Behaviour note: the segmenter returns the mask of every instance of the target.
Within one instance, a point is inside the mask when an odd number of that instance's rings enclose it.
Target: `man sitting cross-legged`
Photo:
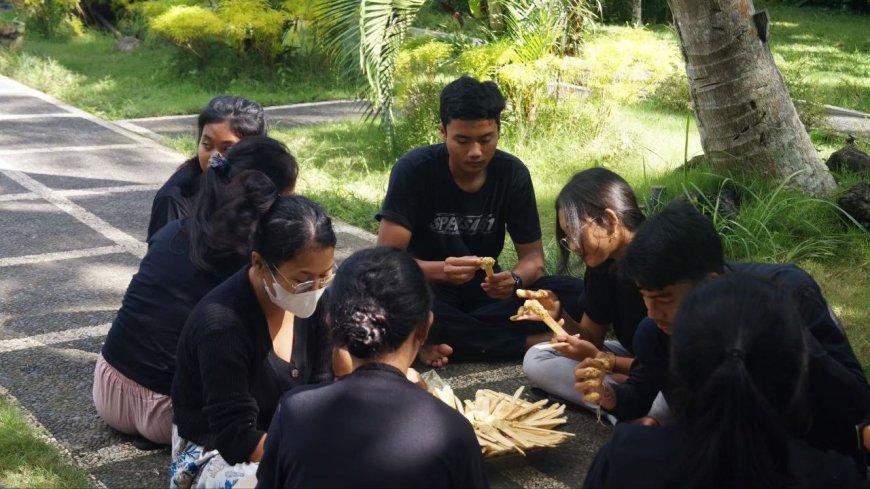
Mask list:
[[[583,282],[569,277],[543,277],[544,260],[540,227],[532,181],[525,165],[514,156],[496,149],[500,133],[500,114],[506,104],[496,84],[463,77],[448,84],[441,93],[440,106],[442,144],[417,148],[403,156],[393,167],[383,207],[376,217],[379,221],[378,246],[391,246],[408,251],[414,256],[435,292],[434,321],[428,344],[420,350],[419,360],[436,367],[444,365],[452,352],[503,358],[521,358],[529,346],[551,337],[543,323],[532,321],[511,322],[509,318],[523,302],[514,296],[518,288],[553,290],[567,307],[577,308]],[[517,250],[518,261],[512,271],[503,271],[496,262],[493,276],[488,278],[480,268],[482,257],[498,258],[504,246],[506,229]],[[580,310],[570,310],[570,314],[579,318]]]
[[[625,384],[591,388],[589,383],[577,383],[578,389],[585,393],[597,392],[601,398],[600,405],[622,420],[631,420],[645,416],[658,392],[662,391],[666,400],[672,399],[672,386],[669,378],[670,342],[674,318],[684,297],[702,282],[730,272],[739,272],[768,280],[787,293],[796,305],[799,319],[803,321],[808,354],[806,391],[803,397],[809,416],[808,426],[790,427],[793,435],[818,448],[835,450],[859,459],[855,428],[870,412],[870,388],[842,327],[830,310],[817,284],[806,272],[794,265],[724,262],[722,241],[709,220],[688,204],[674,204],[647,220],[639,229],[622,262],[622,272],[638,285],[648,311],[648,318],[641,322],[634,338],[635,359]],[[580,364],[575,372],[579,382],[585,381],[590,372],[586,367],[595,362],[587,360]]]

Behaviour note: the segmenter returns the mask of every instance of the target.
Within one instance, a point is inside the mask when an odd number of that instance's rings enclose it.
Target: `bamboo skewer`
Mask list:
[[[553,319],[542,305],[535,299],[527,299],[523,305],[519,309],[516,316],[511,316],[510,319],[516,321],[522,316],[528,314],[534,314],[540,317],[547,326],[557,335],[568,336],[568,333]]]

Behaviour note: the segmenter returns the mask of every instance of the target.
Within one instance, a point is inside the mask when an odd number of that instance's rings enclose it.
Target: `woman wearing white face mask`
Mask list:
[[[176,371],[172,386],[174,419],[171,487],[242,487],[235,484],[255,473],[262,454],[268,426],[281,395],[294,386],[330,380],[333,376],[331,357],[332,349],[327,330],[321,324],[316,308],[318,300],[334,276],[334,250],[336,242],[330,219],[316,203],[302,197],[280,197],[261,220],[253,239],[251,263],[209,293],[191,313],[179,341]]]

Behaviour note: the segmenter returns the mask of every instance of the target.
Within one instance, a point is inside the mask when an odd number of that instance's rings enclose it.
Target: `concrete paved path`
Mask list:
[[[184,158],[152,141],[0,76],[0,315],[0,395],[13,397],[68,455],[72,462],[92,473],[96,487],[167,487],[169,450],[145,452],[133,448],[128,439],[105,426],[93,409],[90,393],[95,359],[128,283],[145,251],[144,240],[153,193]],[[579,486],[589,462],[610,431],[586,412],[570,412],[567,430],[578,434],[560,448],[490,462],[491,479],[495,487],[561,488]],[[485,387],[511,393],[525,381],[518,363],[481,364],[467,363],[448,366],[440,372],[464,398],[471,398],[476,389]],[[339,256],[373,244],[373,235],[338,222]]]
[[[269,129],[283,129],[305,125],[318,124],[362,117],[367,107],[364,102],[342,100],[265,107]],[[164,137],[192,136],[196,138],[196,123],[197,115],[183,115],[179,116],[165,116],[115,121],[121,127],[157,141]]]

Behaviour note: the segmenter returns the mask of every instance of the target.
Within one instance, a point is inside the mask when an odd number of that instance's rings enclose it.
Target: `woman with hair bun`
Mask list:
[[[279,197],[259,222],[253,236],[250,263],[214,289],[199,302],[188,318],[178,342],[177,363],[171,391],[174,417],[170,487],[232,488],[250,486],[263,452],[267,429],[282,393],[298,385],[327,381],[333,378],[331,341],[316,311],[320,297],[334,277],[334,255],[336,240],[331,221],[319,205],[303,197]]]
[[[601,449],[589,469],[584,484],[585,488],[706,488],[710,487],[751,488],[801,487],[806,488],[869,488],[870,484],[858,471],[853,460],[841,453],[818,449],[792,436],[806,420],[808,353],[806,328],[802,324],[797,307],[787,293],[767,280],[733,272],[695,288],[683,302],[675,318],[671,340],[671,380],[674,385],[674,425],[659,428],[627,423],[619,424],[609,441]]]
[[[394,248],[382,247],[356,252],[343,263],[331,287],[327,323],[331,326],[334,343],[347,348],[353,361],[354,372],[329,385],[296,389],[283,398],[270,428],[264,456],[257,474],[258,487],[314,488],[469,487],[489,487],[482,456],[472,426],[463,416],[408,380],[406,373],[426,340],[432,321],[432,294],[417,263],[411,256]]]
[[[298,171],[295,159],[282,143],[266,137],[251,137],[235,145],[227,154],[226,159],[216,157],[214,169],[202,175],[195,210],[191,217],[170,222],[153,237],[147,252],[130,283],[98,357],[94,373],[93,400],[97,412],[108,425],[125,434],[138,435],[133,444],[147,450],[171,443],[172,408],[170,390],[175,367],[177,342],[188,315],[203,296],[242,267],[249,258],[252,235],[260,218],[272,205],[279,194],[293,193]]]

